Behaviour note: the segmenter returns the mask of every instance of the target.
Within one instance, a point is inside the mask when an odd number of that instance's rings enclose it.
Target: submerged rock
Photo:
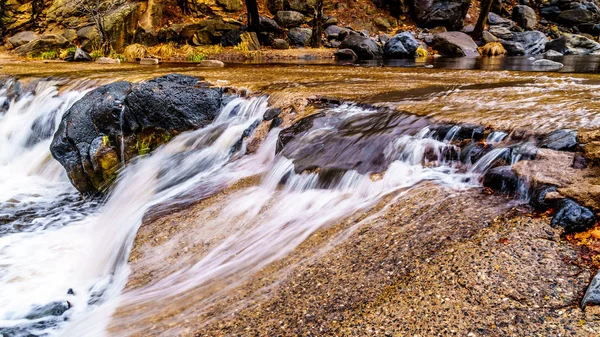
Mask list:
[[[223,95],[220,89],[214,88],[194,77],[181,75],[169,75],[138,84],[133,84],[126,82],[118,82],[103,86],[90,92],[68,110],[64,115],[51,145],[52,154],[66,170],[69,178],[75,187],[82,193],[93,193],[105,190],[116,177],[116,172],[122,165],[136,156],[148,153],[180,132],[199,128],[209,124],[220,110]]]
[[[62,315],[71,308],[70,302],[65,301],[56,302],[50,303],[46,305],[34,307],[32,310],[25,318],[30,320],[34,320],[50,316],[60,316]]]
[[[587,208],[581,206],[571,199],[564,199],[557,203],[559,204],[557,210],[550,224],[554,227],[558,226],[564,228],[565,233],[581,232],[591,228],[595,223],[595,215]]]
[[[540,59],[540,60],[533,61],[532,66],[534,70],[543,71],[557,71],[564,67],[565,66],[561,63],[545,59]]]

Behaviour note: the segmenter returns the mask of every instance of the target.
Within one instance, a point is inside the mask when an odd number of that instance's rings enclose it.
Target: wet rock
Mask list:
[[[34,320],[50,316],[60,316],[62,315],[71,308],[70,302],[65,301],[55,302],[51,303],[41,306],[34,307],[31,312],[26,315],[25,318],[30,320]]]
[[[101,57],[96,60],[96,63],[103,64],[119,64],[121,63],[120,59],[114,59],[106,57]]]
[[[352,32],[345,38],[340,46],[341,49],[350,49],[354,51],[358,57],[358,59],[365,60],[369,60],[381,58],[383,55],[383,51],[380,45],[371,39],[363,36],[357,33]]]
[[[289,44],[286,40],[282,39],[274,39],[272,44],[271,45],[272,48],[275,49],[282,50],[289,49],[290,45]]]
[[[415,53],[419,45],[419,43],[410,32],[404,32],[394,36],[385,44],[383,49],[384,57],[390,59],[413,58],[415,57]]]
[[[451,30],[459,30],[461,29],[471,1],[463,0],[415,0],[413,3],[413,9],[415,21],[419,27],[431,28],[441,26],[443,26]]]
[[[584,36],[575,34],[565,34],[559,38],[551,41],[546,44],[546,50],[553,50],[566,55],[588,55],[600,50],[600,43],[594,41]]]
[[[531,7],[523,5],[520,5],[513,8],[512,16],[512,20],[519,26],[525,29],[530,30],[534,29],[537,23],[537,19],[535,11]]]
[[[587,289],[582,300],[581,305],[581,309],[585,309],[588,304],[600,305],[600,272],[598,272],[592,280]]]
[[[92,61],[92,57],[86,52],[80,48],[76,48],[75,52],[65,58],[65,61],[74,62],[90,62]]]
[[[12,46],[16,48],[31,42],[37,39],[39,36],[35,33],[31,31],[24,31],[16,34],[8,38],[8,42],[11,43]]]
[[[354,61],[358,59],[358,57],[355,52],[351,49],[340,49],[334,53],[334,57],[338,60],[350,60]]]
[[[279,108],[269,108],[265,113],[263,117],[263,120],[268,121],[273,119],[281,114],[282,110]]]
[[[15,49],[13,53],[23,56],[30,54],[42,53],[47,51],[61,49],[67,47],[69,43],[69,41],[63,37],[58,35],[45,35],[41,37],[23,45]]]
[[[534,189],[530,199],[529,204],[536,209],[544,211],[550,208],[555,208],[558,200],[555,196],[559,194],[556,187],[551,185],[542,185]]]
[[[551,222],[552,227],[560,227],[564,228],[566,234],[576,232],[584,231],[592,227],[595,222],[595,215],[588,209],[581,206],[571,199],[565,199],[558,201],[557,210]]]
[[[488,24],[491,26],[497,25],[501,26],[510,27],[514,25],[514,22],[508,19],[504,18],[497,14],[493,12],[490,12],[488,16]]]
[[[127,162],[138,155],[148,153],[178,133],[203,127],[212,121],[220,109],[223,95],[220,89],[208,87],[207,83],[201,82],[196,77],[172,74],[137,84],[118,82],[103,86],[90,92],[70,108],[63,117],[51,145],[52,155],[65,169],[70,180],[79,191],[87,194],[105,190],[116,177],[116,172],[120,167],[122,162]],[[125,147],[121,148],[122,136]],[[123,151],[124,158],[120,158]]]
[[[158,65],[160,62],[160,60],[156,58],[141,58],[139,64],[142,65]]]
[[[433,48],[437,50],[441,55],[449,57],[475,57],[479,56],[478,47],[471,37],[461,32],[447,32],[434,35]]]
[[[225,66],[225,65],[222,61],[218,60],[203,60],[197,65],[201,67],[202,67],[221,68]]]
[[[531,160],[535,159],[538,153],[538,148],[531,142],[526,142],[522,143],[516,144],[510,146],[510,163],[514,163],[518,162],[522,160]]]
[[[577,139],[577,132],[573,130],[562,129],[564,130],[556,130],[547,135],[540,141],[539,146],[543,148],[547,148],[559,151],[574,151],[577,147],[578,144]]]
[[[494,149],[494,145],[481,142],[476,143],[474,142],[462,148],[460,155],[460,160],[464,163],[469,164],[473,164],[480,160],[484,156],[492,150]]]
[[[303,14],[299,12],[293,11],[279,11],[276,15],[276,20],[279,25],[285,28],[290,28],[297,27],[303,24],[305,20],[305,18]]]
[[[385,34],[380,34],[378,37],[379,43],[382,43],[380,44],[385,45],[390,39],[389,35]]]
[[[561,63],[545,59],[541,59],[533,62],[532,65],[533,69],[537,71],[557,71],[561,69],[564,65]]]
[[[526,55],[526,53],[525,49],[522,44],[518,43],[519,42],[512,41],[500,40],[502,45],[505,49],[507,53],[507,55],[512,56],[519,56]]]
[[[499,166],[491,169],[486,172],[483,178],[483,186],[487,187],[500,192],[508,194],[512,194],[518,190],[519,186],[519,180],[515,173],[510,166]]]
[[[288,37],[291,45],[298,47],[304,47],[309,44],[312,36],[312,30],[309,28],[291,28],[288,32]]]
[[[544,57],[562,57],[563,55],[563,54],[557,51],[550,49],[552,50],[549,50],[544,53],[543,52]]]

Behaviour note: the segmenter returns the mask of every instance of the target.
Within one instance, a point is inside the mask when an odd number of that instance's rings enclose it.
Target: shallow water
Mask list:
[[[145,68],[127,65],[92,74],[94,65],[80,70],[64,69],[57,72],[64,78],[45,80],[27,79],[16,92],[12,89],[16,82],[8,80],[0,92],[0,101],[8,102],[0,115],[0,316],[0,333],[18,336],[28,334],[78,336],[174,334],[188,333],[177,326],[178,320],[199,316],[221,305],[230,293],[267,265],[286,256],[311,235],[351,216],[368,212],[387,197],[405,194],[427,180],[454,190],[478,187],[480,177],[492,164],[504,157],[512,138],[499,130],[487,138],[499,148],[477,160],[462,162],[451,156],[460,127],[441,133],[433,127],[439,120],[471,122],[508,130],[523,128],[543,132],[559,128],[597,127],[600,122],[598,106],[600,83],[594,75],[534,74],[503,71],[448,70],[383,67],[260,65],[237,65],[220,69],[200,69],[185,64]],[[202,76],[215,84],[247,87],[256,94],[230,102],[210,127],[184,134],[125,169],[106,201],[83,200],[69,183],[60,165],[50,157],[49,142],[67,108],[94,86],[120,79],[140,81],[169,71]],[[261,119],[270,103],[321,95],[387,106],[388,119],[377,108],[345,104],[324,108],[314,126],[297,136],[281,154],[275,155],[279,128],[270,131],[256,152],[247,153],[246,146],[236,147],[246,129]],[[137,231],[149,211],[187,199],[189,206],[252,178],[257,181],[242,187],[202,210],[171,237],[155,238],[153,254],[134,262],[154,275],[150,281],[126,288],[130,271],[128,263]],[[68,302],[70,309],[60,315],[31,319],[26,318],[36,306]],[[5,66],[5,70],[27,74],[29,65]],[[328,147],[323,151],[314,151],[316,145]],[[237,307],[224,308],[222,315]]]

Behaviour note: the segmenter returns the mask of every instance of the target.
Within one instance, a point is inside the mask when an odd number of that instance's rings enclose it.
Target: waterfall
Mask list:
[[[12,335],[104,336],[109,328],[121,335],[145,334],[153,325],[154,318],[159,317],[158,329],[171,336],[182,332],[176,323],[181,316],[167,313],[196,317],[223,303],[228,294],[268,265],[287,256],[311,235],[352,215],[368,212],[386,196],[408,192],[414,186],[429,180],[457,190],[478,186],[476,177],[485,172],[507,148],[494,149],[468,170],[454,164],[459,148],[450,144],[452,137],[437,141],[428,126],[413,133],[409,128],[394,135],[383,154],[390,163],[384,172],[370,174],[351,169],[329,174],[318,170],[297,172],[294,160],[276,153],[279,128],[271,129],[256,152],[248,153],[244,140],[261,121],[269,105],[266,96],[234,99],[225,106],[211,124],[201,129],[181,134],[150,154],[134,160],[121,172],[114,188],[101,204],[81,199],[68,182],[62,169],[49,155],[50,139],[65,111],[94,84],[81,82],[61,90],[61,83],[41,80],[32,91],[10,98],[8,86],[0,92],[8,108],[0,117],[0,178],[3,188],[0,192],[0,205],[9,210],[6,224],[0,223],[0,263],[4,268],[0,273],[0,329],[10,329]],[[130,273],[129,259],[136,235],[146,215],[167,210],[184,201],[199,202],[253,176],[258,181],[233,190],[216,205],[206,207],[193,217],[195,223],[153,256],[159,277],[138,288],[126,288]],[[377,116],[377,112],[353,106],[343,106],[322,111],[329,118],[326,123],[317,123],[306,137],[315,139],[325,134],[335,134],[337,122],[353,116]],[[211,242],[210,248],[180,265],[169,265],[169,256],[179,243]],[[68,310],[58,316],[29,319],[31,310],[49,303],[68,303]],[[30,210],[30,217],[14,216],[21,210]]]

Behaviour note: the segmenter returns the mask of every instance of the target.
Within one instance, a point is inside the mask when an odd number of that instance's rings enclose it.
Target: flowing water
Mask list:
[[[114,188],[104,200],[84,200],[71,186],[61,166],[50,157],[49,148],[52,135],[66,110],[89,90],[102,82],[85,80],[33,80],[25,84],[8,78],[0,92],[0,204],[0,336],[79,336],[130,335],[177,335],[189,332],[177,324],[182,319],[200,316],[220,306],[220,315],[225,315],[245,304],[225,305],[227,296],[259,271],[288,255],[312,234],[356,214],[367,213],[388,196],[404,195],[425,182],[433,182],[449,189],[462,190],[480,186],[481,176],[497,161],[515,162],[521,155],[515,150],[516,142],[507,133],[496,131],[488,135],[486,142],[497,147],[481,156],[460,160],[458,142],[474,137],[472,133],[465,136],[458,124],[444,128],[430,119],[397,112],[382,114],[379,110],[346,104],[321,108],[312,127],[300,133],[278,154],[279,128],[270,129],[257,151],[248,151],[245,140],[260,122],[269,106],[269,97],[262,95],[236,98],[222,108],[217,118],[208,127],[180,135],[151,154],[138,159],[122,171]],[[163,214],[183,200],[193,204],[250,179],[256,182],[235,189],[214,205],[209,205],[196,214],[188,228],[159,244],[161,253],[145,258],[145,263],[154,267],[152,280],[136,286],[127,286],[130,270],[128,263],[136,234],[148,214]],[[316,153],[320,159],[329,157],[320,170],[308,165]],[[190,249],[196,252],[175,257],[173,253]],[[355,153],[340,159],[340,153]],[[196,326],[207,324],[210,320],[202,320]]]

